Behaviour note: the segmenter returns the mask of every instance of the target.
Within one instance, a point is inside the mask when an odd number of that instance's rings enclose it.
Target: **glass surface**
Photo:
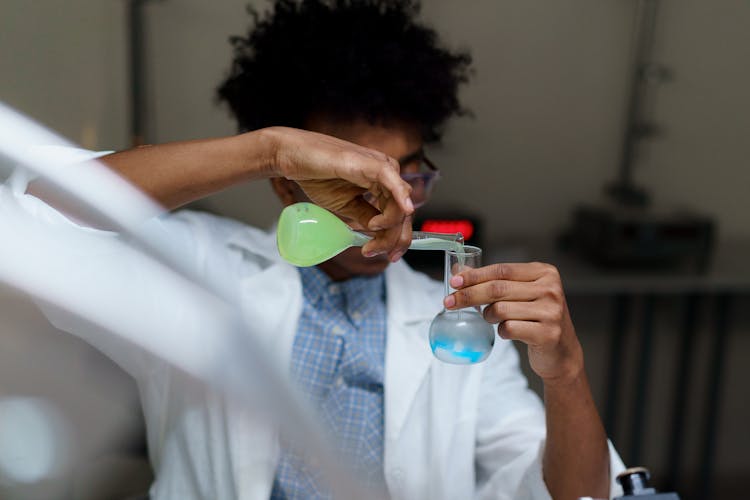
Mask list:
[[[434,318],[430,327],[429,338],[432,351],[435,356],[442,361],[454,364],[472,364],[484,361],[489,355],[494,344],[495,336],[493,326],[485,321],[479,309],[474,307],[469,307],[456,310],[443,310]],[[481,267],[481,248],[465,245],[462,251],[445,251],[445,270],[444,279],[446,295],[456,291],[450,287],[449,281],[452,276],[468,268]]]

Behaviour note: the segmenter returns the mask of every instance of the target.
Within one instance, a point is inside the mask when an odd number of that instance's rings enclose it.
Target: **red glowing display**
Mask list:
[[[474,233],[474,225],[469,219],[426,219],[421,226],[420,231],[442,233],[454,233],[458,232],[462,233],[465,241],[469,241]]]

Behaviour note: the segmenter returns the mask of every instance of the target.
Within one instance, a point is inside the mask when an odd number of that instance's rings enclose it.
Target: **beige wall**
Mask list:
[[[42,1],[4,0],[0,4],[0,100],[41,121],[71,140],[93,148],[121,148],[127,145],[126,77],[123,15],[125,2],[112,0],[46,0]]]
[[[699,207],[716,215],[726,236],[750,237],[750,198],[746,195],[750,181],[750,50],[750,2],[739,0],[669,0],[664,9],[667,18],[660,40],[662,57],[674,70],[676,79],[659,93],[656,115],[667,130],[664,138],[655,142],[647,152],[642,173],[644,181],[656,187],[665,201]]]
[[[455,177],[453,192],[440,191],[441,200],[466,203],[490,216],[497,242],[506,234],[552,234],[564,224],[572,204],[597,198],[604,182],[612,178],[618,161],[624,122],[631,34],[635,1],[578,0],[565,2],[521,1],[429,2],[428,16],[447,31],[451,40],[473,48],[477,64],[477,79],[464,95],[477,114],[477,120],[457,122],[448,137],[442,158],[446,164],[464,167],[470,175]],[[724,236],[750,237],[750,202],[745,194],[750,184],[750,94],[750,3],[740,0],[662,0],[656,44],[659,60],[671,68],[675,80],[657,89],[654,116],[665,134],[642,147],[636,178],[651,189],[657,201],[669,205],[685,205],[717,215]],[[496,189],[486,189],[485,178],[490,177]]]

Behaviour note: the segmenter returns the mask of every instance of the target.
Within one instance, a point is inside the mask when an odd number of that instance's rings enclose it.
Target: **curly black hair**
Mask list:
[[[371,123],[404,122],[422,126],[424,141],[440,140],[443,122],[453,115],[467,114],[458,99],[458,87],[469,80],[471,55],[464,51],[453,52],[441,46],[435,31],[416,20],[421,8],[416,0],[277,0],[263,18],[253,7],[247,7],[254,21],[246,37],[231,37],[234,57],[229,75],[217,90],[217,97],[228,104],[242,131],[277,125],[303,128],[310,117],[320,115],[346,121],[366,118]]]

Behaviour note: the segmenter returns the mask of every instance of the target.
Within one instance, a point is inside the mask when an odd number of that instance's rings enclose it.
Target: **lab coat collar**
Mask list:
[[[432,320],[436,314],[442,310],[442,302],[433,303],[429,300],[425,300],[426,287],[425,283],[428,279],[422,274],[415,271],[402,260],[388,266],[386,270],[386,289],[388,301],[388,311],[390,316],[401,324],[409,325]],[[439,284],[432,282],[428,285],[439,288]]]
[[[291,268],[292,266],[286,263],[280,255],[276,243],[276,228],[274,224],[270,231],[266,231],[248,226],[244,226],[239,230],[228,238],[226,244],[231,249],[238,250],[252,254],[256,260],[266,261],[267,265],[279,263],[285,264]]]

